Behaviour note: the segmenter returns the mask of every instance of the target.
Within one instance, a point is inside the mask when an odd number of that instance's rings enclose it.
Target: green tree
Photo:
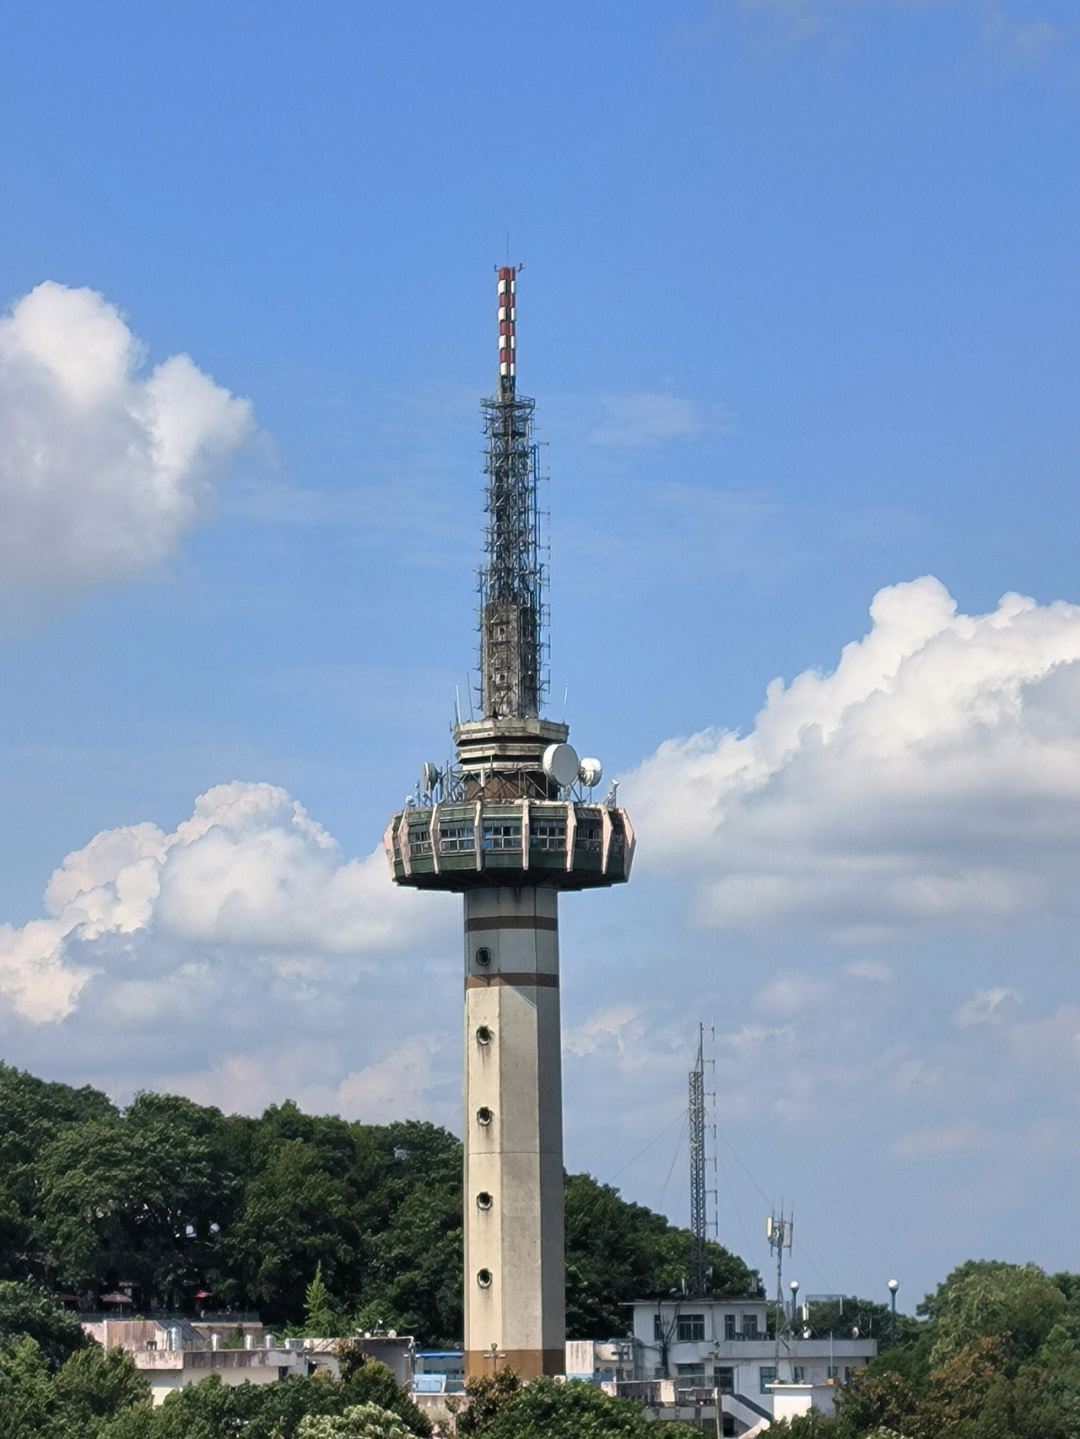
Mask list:
[[[25,1277],[28,1272],[44,1277],[47,1271],[38,1228],[38,1157],[62,1126],[91,1119],[102,1119],[117,1112],[105,1095],[88,1087],[79,1090],[63,1084],[47,1082],[0,1062],[0,1277]]]
[[[360,1354],[355,1341],[343,1341],[336,1347],[341,1369],[341,1391],[348,1404],[371,1404],[394,1414],[409,1433],[427,1439],[432,1431],[432,1423],[396,1382],[389,1368],[384,1364]]]
[[[28,1336],[35,1340],[47,1364],[55,1369],[73,1354],[90,1343],[77,1317],[60,1307],[50,1293],[37,1282],[0,1281],[0,1346],[19,1336]]]
[[[841,1390],[836,1401],[838,1432],[847,1439],[881,1428],[895,1430],[914,1439],[919,1427],[917,1398],[904,1378],[896,1373],[871,1374],[864,1370],[856,1373]]]
[[[15,1338],[0,1346],[0,1414],[2,1418],[4,1439],[61,1439],[56,1424],[56,1406],[55,1391],[46,1361],[34,1339],[24,1336]]]
[[[484,1433],[507,1405],[516,1398],[521,1389],[521,1381],[512,1369],[505,1368],[490,1376],[481,1376],[468,1379],[465,1384],[464,1395],[464,1408],[460,1407],[463,1401],[456,1401],[457,1406],[456,1431],[459,1435],[472,1435]]]
[[[137,1302],[146,1307],[156,1301],[175,1302],[184,1288],[196,1284],[206,1262],[206,1245],[213,1211],[213,1154],[205,1136],[160,1117],[139,1117],[130,1121],[114,1115],[64,1126],[40,1155],[37,1166],[42,1190],[41,1229],[67,1283],[85,1287],[113,1286],[125,1278],[135,1285]]]
[[[320,1262],[331,1283],[338,1268],[348,1268],[355,1258],[359,1242],[358,1223],[360,1208],[357,1197],[345,1179],[327,1172],[320,1163],[320,1151],[301,1139],[287,1139],[272,1151],[264,1165],[248,1179],[241,1210],[228,1240],[233,1262],[243,1277],[243,1291],[263,1307],[271,1321],[278,1322],[302,1314],[308,1279]]]
[[[646,1418],[640,1405],[609,1396],[593,1385],[580,1381],[557,1384],[547,1379],[539,1379],[526,1386],[506,1404],[492,1421],[481,1432],[485,1439],[555,1439],[645,1439],[701,1439],[697,1428],[679,1423],[659,1424]]]
[[[322,1277],[321,1261],[317,1264],[315,1274],[305,1293],[304,1332],[311,1336],[331,1338],[340,1337],[343,1323],[340,1313]]]
[[[150,1398],[149,1384],[136,1369],[132,1357],[120,1348],[104,1350],[94,1342],[72,1355],[58,1371],[54,1383],[56,1409],[64,1434],[77,1435],[96,1433],[104,1421],[131,1407],[147,1403]]]
[[[952,1272],[924,1304],[936,1334],[930,1361],[935,1369],[982,1337],[1011,1334],[1011,1352],[1018,1361],[1030,1360],[1067,1310],[1066,1295],[1035,1265],[1020,1265],[991,1261],[969,1261]]]
[[[409,1432],[396,1415],[370,1402],[349,1407],[339,1416],[307,1416],[301,1422],[297,1431],[297,1439],[409,1439]]]

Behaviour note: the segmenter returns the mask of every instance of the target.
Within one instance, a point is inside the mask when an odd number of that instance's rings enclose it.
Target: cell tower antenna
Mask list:
[[[699,1022],[699,1039],[695,1066],[689,1073],[690,1184],[690,1214],[692,1238],[691,1285],[694,1297],[702,1297],[705,1292],[705,1270],[707,1231],[706,1202],[705,1113],[704,1062],[703,1048],[704,1026]]]
[[[775,1330],[775,1361],[776,1379],[779,1380],[782,1331],[786,1332],[786,1337],[790,1342],[791,1334],[782,1288],[782,1270],[784,1250],[791,1251],[793,1234],[793,1216],[784,1217],[782,1210],[780,1214],[771,1213],[766,1224],[766,1234],[771,1252],[776,1256],[777,1272],[777,1288]]]

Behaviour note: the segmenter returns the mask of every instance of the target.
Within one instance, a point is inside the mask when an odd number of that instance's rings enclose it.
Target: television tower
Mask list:
[[[628,880],[634,848],[634,834],[612,791],[602,803],[593,794],[602,777],[599,761],[579,758],[568,742],[568,726],[541,717],[545,568],[540,564],[537,453],[532,437],[533,401],[516,392],[516,269],[498,268],[499,367],[496,393],[482,402],[486,440],[486,553],[479,584],[481,717],[454,726],[455,763],[444,772],[427,763],[415,796],[391,821],[383,838],[395,882],[415,888],[461,892],[464,898],[464,1306],[466,1375],[474,1378],[510,1367],[523,1379],[565,1372],[565,1285],[560,1021],[557,909],[559,891],[607,886]]]

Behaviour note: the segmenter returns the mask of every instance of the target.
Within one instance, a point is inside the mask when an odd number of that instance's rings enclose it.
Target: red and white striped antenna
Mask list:
[[[498,268],[499,375],[500,379],[500,394],[512,395],[515,390],[516,334],[516,267],[504,266]]]

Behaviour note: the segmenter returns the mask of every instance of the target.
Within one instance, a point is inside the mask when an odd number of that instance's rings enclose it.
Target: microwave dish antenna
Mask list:
[[[548,746],[543,753],[542,767],[545,774],[562,788],[569,788],[578,778],[580,763],[577,753],[572,746],[566,743],[557,743]]]

